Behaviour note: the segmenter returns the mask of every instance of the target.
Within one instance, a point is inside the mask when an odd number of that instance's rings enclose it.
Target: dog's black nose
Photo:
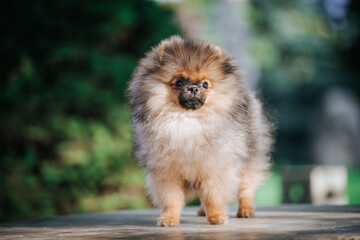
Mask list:
[[[198,87],[189,87],[188,90],[190,93],[194,94],[194,95],[198,93],[199,91]]]

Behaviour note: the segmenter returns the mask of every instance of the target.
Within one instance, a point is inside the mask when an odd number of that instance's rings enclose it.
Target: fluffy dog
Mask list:
[[[136,156],[147,172],[146,185],[153,202],[161,208],[162,213],[158,220],[158,226],[178,226],[182,208],[187,200],[198,194],[202,205],[198,211],[198,215],[206,215],[210,224],[223,224],[228,221],[226,210],[228,204],[237,196],[239,203],[237,217],[253,217],[255,192],[267,176],[267,172],[270,165],[270,152],[272,144],[272,126],[263,114],[261,103],[243,81],[237,67],[229,56],[218,47],[208,43],[184,39],[175,36],[161,42],[141,59],[129,87],[130,102],[132,109],[132,117],[136,138]]]

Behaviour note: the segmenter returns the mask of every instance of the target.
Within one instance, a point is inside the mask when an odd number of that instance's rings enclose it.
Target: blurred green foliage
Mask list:
[[[283,201],[282,196],[283,198],[283,191],[282,180],[281,172],[279,168],[273,168],[271,171],[271,175],[269,179],[256,191],[256,195],[255,204],[258,205],[278,205],[282,203]]]
[[[48,216],[58,214],[126,208],[136,208],[149,206],[143,186],[143,175],[132,160],[133,137],[130,122],[130,116],[125,94],[128,82],[139,58],[154,45],[164,38],[179,32],[171,11],[159,6],[155,2],[134,0],[122,1],[49,1],[39,0],[29,1],[3,1],[0,8],[0,24],[2,32],[0,48],[2,59],[0,74],[0,105],[0,131],[2,148],[0,152],[0,180],[1,184],[0,205],[0,221],[7,221]]]
[[[259,83],[267,109],[274,109],[272,114],[277,125],[274,159],[280,171],[279,165],[300,165],[316,163],[312,152],[314,132],[317,126],[316,119],[321,113],[321,103],[326,91],[334,87],[349,89],[360,99],[360,62],[358,58],[360,51],[360,1],[329,1],[325,0],[309,1],[287,0],[251,0],[248,12],[250,27],[252,34],[252,47],[251,51],[260,68],[261,74]],[[347,191],[349,199],[349,204],[360,204],[359,177],[359,159],[349,159],[353,164],[348,167],[348,182]],[[258,198],[276,197],[276,203],[281,203],[281,183],[270,185],[278,177],[275,173],[270,181],[257,192]],[[304,194],[304,190],[301,184],[294,184],[289,191],[291,202],[295,203],[299,202]],[[327,4],[336,4],[335,8],[329,12],[326,7]],[[267,195],[263,194],[267,186],[271,187]],[[271,203],[266,200],[258,203],[267,205]],[[342,10],[347,14],[341,16]]]
[[[348,181],[347,192],[349,199],[349,204],[356,205],[360,205],[360,168],[353,168],[355,167],[348,169]]]
[[[268,105],[265,109],[274,109],[273,114],[277,124],[275,153],[274,158],[277,164],[310,164],[315,162],[311,153],[314,133],[316,126],[315,122],[320,109],[320,104],[325,92],[334,86],[349,89],[360,98],[360,63],[358,59],[360,52],[360,6],[359,1],[350,1],[348,7],[343,0],[338,2],[322,0],[313,1],[281,0],[268,1],[264,0],[252,0],[248,10],[250,27],[252,34],[252,53],[261,70],[260,86],[264,101]],[[334,11],[341,12],[341,3],[345,3],[344,8],[346,15],[341,18],[333,13],[326,11],[326,4],[337,4]],[[349,159],[358,163],[360,159]]]

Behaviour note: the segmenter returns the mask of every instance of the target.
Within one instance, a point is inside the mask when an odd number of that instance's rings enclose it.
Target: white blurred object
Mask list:
[[[260,73],[259,71],[259,67],[250,53],[251,32],[247,23],[246,19],[249,7],[248,8],[249,1],[245,0],[240,1],[232,0],[221,0],[223,1],[218,1],[216,19],[216,32],[219,33],[220,43],[239,65],[242,70],[243,78],[252,88],[256,87]]]
[[[314,143],[313,147],[314,158],[317,163],[324,164],[354,164],[360,160],[360,106],[359,101],[356,96],[351,90],[337,87],[333,87],[326,92],[323,101],[317,122],[315,125]]]
[[[311,197],[312,203],[317,204],[334,204],[339,205],[348,203],[348,197],[346,193],[347,181],[347,171],[346,167],[342,166],[319,166],[312,169],[310,173],[310,187]]]

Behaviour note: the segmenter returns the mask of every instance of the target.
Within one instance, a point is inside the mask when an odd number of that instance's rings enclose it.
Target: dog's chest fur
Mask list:
[[[247,151],[241,149],[247,144],[243,144],[244,138],[239,131],[234,131],[231,126],[227,126],[214,119],[209,118],[205,120],[190,112],[189,114],[183,114],[176,112],[167,112],[166,115],[162,115],[153,123],[152,140],[148,142],[150,151],[154,151],[154,155],[158,156],[157,159],[150,159],[156,167],[172,168],[177,164],[179,171],[184,171],[184,175],[196,175],[196,168],[214,168],[214,165],[239,165],[239,155]]]

